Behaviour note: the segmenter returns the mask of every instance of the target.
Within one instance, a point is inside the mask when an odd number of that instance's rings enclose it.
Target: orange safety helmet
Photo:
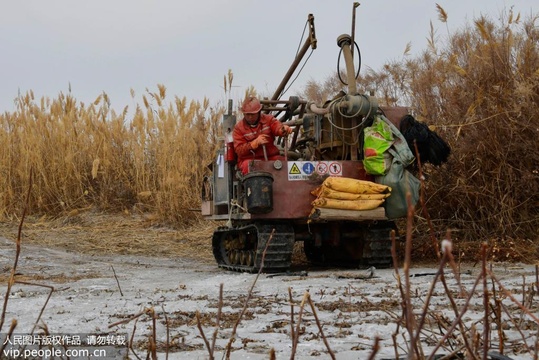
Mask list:
[[[247,98],[246,98],[243,103],[241,110],[242,110],[243,114],[255,114],[259,112],[262,108],[262,106],[258,98],[252,96]]]

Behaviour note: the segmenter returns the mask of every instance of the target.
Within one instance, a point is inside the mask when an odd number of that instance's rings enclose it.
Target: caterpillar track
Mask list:
[[[291,225],[275,223],[276,224],[265,224],[256,223],[247,225],[230,228],[226,227],[220,227],[214,232],[212,240],[213,254],[220,268],[241,272],[258,272],[262,267],[265,272],[280,272],[285,271],[291,266],[291,260],[295,238],[293,229]],[[269,244],[266,250],[266,245],[269,240]],[[261,262],[264,255],[264,263]]]
[[[304,242],[304,246],[305,254],[312,263],[323,265],[330,265],[356,267],[358,266],[363,267],[374,266],[378,268],[386,268],[392,266],[392,243],[391,232],[396,229],[394,222],[380,222],[374,225],[368,226],[355,223],[343,223],[333,227],[333,234],[339,233],[339,240],[338,244],[332,244],[331,239],[326,238],[317,246],[314,239],[310,239]],[[323,234],[325,230],[318,228],[312,228],[316,233]]]
[[[379,268],[386,268],[392,266],[393,262],[392,253],[392,244],[391,231],[395,230],[397,237],[397,230],[395,224],[392,222],[388,222],[387,225],[379,227],[371,227],[366,232],[365,241],[365,245],[363,249],[363,259],[362,264],[366,265],[375,266]]]

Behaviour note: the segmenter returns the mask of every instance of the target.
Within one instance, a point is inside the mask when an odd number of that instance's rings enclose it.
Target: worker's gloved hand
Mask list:
[[[267,144],[269,141],[269,136],[266,134],[260,134],[257,138],[250,142],[252,148],[255,149],[256,149],[261,145]]]
[[[281,128],[281,136],[285,136],[291,134],[293,130],[292,129],[291,127],[287,125],[283,125]]]

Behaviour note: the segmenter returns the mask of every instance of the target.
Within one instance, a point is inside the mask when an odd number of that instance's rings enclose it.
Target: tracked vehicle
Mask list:
[[[261,100],[264,112],[270,113],[293,128],[293,133],[286,138],[279,138],[275,141],[281,147],[282,160],[254,160],[249,163],[249,174],[244,175],[237,169],[231,135],[237,120],[231,99],[222,122],[223,142],[211,167],[213,173],[204,180],[202,198],[202,215],[208,220],[222,220],[224,224],[215,230],[212,240],[213,253],[219,267],[229,270],[251,272],[262,270],[266,272],[281,272],[289,269],[295,242],[302,242],[306,256],[311,262],[351,266],[367,266],[388,267],[392,262],[392,231],[397,229],[393,220],[388,218],[385,205],[367,210],[353,210],[313,207],[314,192],[328,176],[375,181],[364,169],[362,141],[364,128],[371,124],[376,114],[382,114],[396,124],[407,112],[407,108],[381,108],[373,96],[357,93],[353,54],[354,44],[353,36],[343,34],[337,38],[337,44],[344,57],[348,92],[339,94],[334,99],[323,104],[313,104],[294,96],[282,101],[280,95],[308,49],[316,47],[313,15],[308,16],[310,34],[272,98]]]

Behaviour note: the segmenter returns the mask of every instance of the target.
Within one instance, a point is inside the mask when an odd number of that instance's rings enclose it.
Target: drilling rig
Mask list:
[[[392,249],[397,229],[393,218],[389,217],[386,204],[367,209],[355,210],[315,206],[316,193],[328,178],[350,179],[373,183],[377,179],[365,171],[363,164],[364,154],[362,143],[364,129],[372,124],[375,117],[380,115],[396,124],[407,112],[407,108],[399,107],[392,108],[379,106],[377,99],[371,95],[357,93],[354,59],[354,38],[355,6],[351,35],[344,34],[337,37],[337,45],[345,62],[347,91],[343,91],[324,104],[314,104],[293,95],[285,101],[279,97],[307,51],[317,47],[313,15],[308,15],[309,35],[271,99],[261,99],[262,111],[271,114],[294,130],[289,136],[275,139],[280,148],[282,160],[254,160],[249,163],[249,172],[245,175],[237,170],[231,135],[237,120],[231,99],[222,121],[223,141],[211,166],[212,174],[204,179],[202,194],[202,215],[209,220],[221,220],[224,224],[215,230],[212,239],[213,254],[219,267],[230,270],[245,272],[282,272],[290,269],[295,242],[302,242],[306,257],[310,262],[359,267],[366,266],[387,267],[392,264]]]

